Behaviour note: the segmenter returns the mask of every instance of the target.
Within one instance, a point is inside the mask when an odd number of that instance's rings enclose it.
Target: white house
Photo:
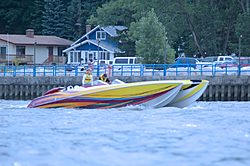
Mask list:
[[[32,64],[59,63],[65,63],[65,60],[63,56],[62,58],[62,50],[63,50],[70,46],[73,42],[65,39],[54,36],[52,36],[34,35],[34,31],[33,29],[30,29],[26,30],[26,35],[0,34],[0,63],[6,63],[4,64],[10,63],[14,60],[21,60],[21,64]],[[34,57],[35,54],[35,59]]]

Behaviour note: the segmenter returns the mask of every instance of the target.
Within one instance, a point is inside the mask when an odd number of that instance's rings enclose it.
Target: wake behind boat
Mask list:
[[[60,87],[52,89],[47,92],[42,96],[35,99],[27,106],[30,108],[71,108],[98,109],[113,108],[124,107],[130,105],[143,105],[149,107],[157,108],[171,106],[178,107],[182,108],[190,104],[199,98],[203,93],[208,85],[208,81],[204,80],[195,81],[189,80],[173,80],[155,81],[151,81],[131,83],[125,83],[119,80],[115,80],[111,85],[105,83],[99,80],[94,82],[94,86],[88,87],[74,86],[68,86],[66,90],[64,87]]]

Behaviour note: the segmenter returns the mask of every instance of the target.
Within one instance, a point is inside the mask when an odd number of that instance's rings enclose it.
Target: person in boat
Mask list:
[[[83,76],[82,82],[82,86],[93,86],[93,78],[92,73],[90,68],[88,68],[86,72]]]
[[[107,78],[107,74],[101,74],[103,75],[99,76],[99,80],[101,80],[110,84],[111,84],[111,81]]]

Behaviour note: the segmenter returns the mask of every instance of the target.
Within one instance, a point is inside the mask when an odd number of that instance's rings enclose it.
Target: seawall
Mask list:
[[[205,92],[199,99],[201,101],[250,101],[250,76],[187,76],[174,76],[170,77],[158,76],[145,76],[141,77],[121,76],[115,76],[110,78],[111,81],[117,78],[127,83],[134,82],[146,81],[159,80],[181,80],[185,79],[198,80],[204,79],[209,81],[209,85]],[[47,91],[55,87],[66,87],[70,85],[81,85],[82,76],[76,77],[0,77],[0,99],[13,100],[30,100],[34,98],[38,97],[42,95]]]

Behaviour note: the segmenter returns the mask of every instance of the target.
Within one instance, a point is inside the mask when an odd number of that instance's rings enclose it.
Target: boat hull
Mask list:
[[[86,88],[77,86],[73,87],[71,86],[66,90],[61,87],[52,89],[46,93],[42,96],[35,99],[27,106],[30,108],[74,108],[93,109],[97,109],[116,108],[123,107],[131,105],[142,105],[148,107],[156,108],[167,107],[177,107],[182,108],[192,103],[198,99],[204,92],[208,85],[208,81],[204,80],[195,81],[193,80],[168,80],[164,81],[152,81],[132,83],[95,86]]]
[[[101,109],[122,107],[130,105],[144,105],[148,106],[157,107],[157,103],[161,103],[163,99],[176,96],[176,92],[178,92],[182,85],[182,81],[149,81],[147,82],[131,83],[119,85],[105,85],[97,87],[83,88],[74,89],[61,92],[52,93],[35,99],[27,106],[33,108],[82,108],[89,109],[94,108]]]
[[[180,91],[173,100],[169,103],[164,106],[173,107],[177,107],[181,108],[185,107],[189,105],[195,101],[203,94],[207,87],[209,83],[209,81],[205,80],[183,80],[182,79],[183,83],[182,87]]]

